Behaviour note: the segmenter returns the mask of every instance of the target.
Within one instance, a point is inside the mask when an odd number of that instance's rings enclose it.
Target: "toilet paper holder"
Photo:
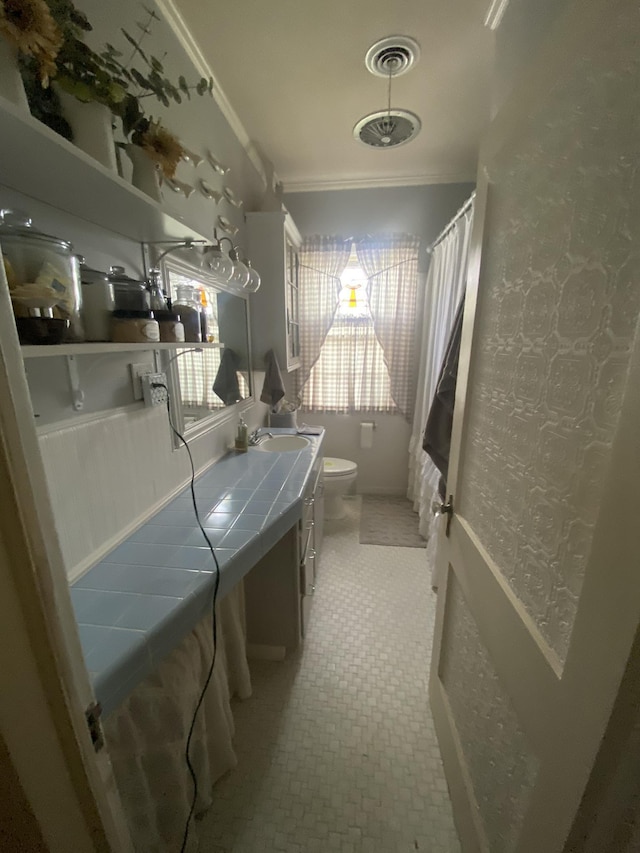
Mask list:
[[[360,434],[359,445],[361,449],[368,450],[373,448],[374,441],[373,437],[376,429],[376,425],[375,421],[369,421],[365,422],[360,422]]]

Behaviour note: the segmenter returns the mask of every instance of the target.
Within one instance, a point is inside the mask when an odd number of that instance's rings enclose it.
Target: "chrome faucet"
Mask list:
[[[258,428],[251,433],[249,437],[248,442],[250,446],[256,446],[264,439],[273,437],[271,433],[267,432],[261,435]]]

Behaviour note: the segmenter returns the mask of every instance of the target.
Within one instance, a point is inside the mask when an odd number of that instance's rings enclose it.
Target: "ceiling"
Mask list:
[[[272,163],[287,192],[320,189],[407,185],[474,180],[478,141],[489,114],[489,86],[493,47],[493,34],[484,25],[489,0],[274,0],[236,0],[226,3],[209,0],[173,0],[173,5],[247,135]],[[418,41],[421,51],[419,62],[407,73],[392,80],[391,107],[413,110],[422,120],[422,131],[413,141],[392,150],[373,150],[352,138],[353,127],[361,117],[387,107],[387,79],[372,75],[365,67],[365,53],[374,42],[388,35],[407,35]]]

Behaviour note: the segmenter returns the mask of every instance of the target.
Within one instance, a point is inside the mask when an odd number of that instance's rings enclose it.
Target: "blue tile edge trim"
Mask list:
[[[101,619],[99,624],[102,629],[134,630],[143,638],[146,648],[101,649],[102,666],[98,672],[89,665],[92,649],[85,638],[95,630],[91,621],[79,621],[82,647],[94,690],[105,716],[114,711],[136,686],[155,669],[203,617],[211,606],[216,573],[198,549],[207,547],[203,538],[201,545],[184,545],[184,522],[176,526],[176,542],[156,543],[148,546],[149,560],[145,559],[145,545],[139,541],[139,532],[149,525],[162,526],[167,531],[165,538],[172,539],[171,528],[164,525],[161,517],[168,512],[184,512],[185,497],[191,496],[188,485],[178,496],[72,585],[72,589],[82,590],[90,614],[92,594],[99,610],[99,596],[107,592],[126,593],[131,603],[126,613],[130,624],[145,624],[144,630],[124,628]],[[214,547],[220,563],[220,582],[218,600],[222,599],[268,551],[302,516],[302,496],[322,450],[324,432],[318,436],[309,436],[310,446],[300,451],[266,452],[252,448],[245,454],[229,453],[196,479],[196,490],[213,498],[216,504],[226,500],[223,510],[232,505],[234,511],[208,512],[212,523],[230,531],[245,513],[252,516],[252,527],[257,526],[256,515],[263,518],[258,530],[240,528],[248,535],[239,537],[244,543],[236,548]],[[157,601],[159,595],[173,605],[158,618],[150,619],[151,599]],[[114,558],[116,552],[127,555],[127,545],[135,545],[136,565],[129,565]],[[294,430],[274,429],[273,434],[294,434]],[[179,565],[176,556],[184,555],[185,565]],[[193,517],[192,530],[200,532]]]

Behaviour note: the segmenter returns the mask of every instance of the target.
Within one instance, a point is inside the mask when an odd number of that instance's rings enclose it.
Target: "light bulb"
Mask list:
[[[230,281],[234,270],[234,265],[231,259],[221,251],[220,247],[211,247],[206,250],[203,260],[204,265],[222,282],[226,283]]]
[[[249,281],[249,270],[245,264],[238,259],[233,259],[233,272],[229,280],[230,283],[242,288],[246,286]]]
[[[261,278],[258,272],[251,266],[251,262],[247,259],[246,263],[249,270],[249,280],[243,289],[251,293],[255,292],[259,289],[261,282]]]

